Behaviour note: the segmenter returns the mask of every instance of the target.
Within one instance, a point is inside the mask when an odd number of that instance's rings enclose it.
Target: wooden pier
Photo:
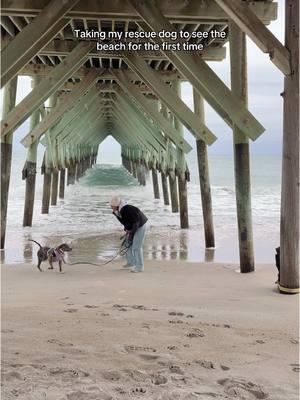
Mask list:
[[[13,140],[14,131],[30,118],[29,131],[21,141],[28,152],[22,174],[26,184],[23,226],[32,226],[38,146],[44,146],[44,157],[41,171],[44,176],[43,186],[42,213],[48,213],[64,195],[67,186],[75,184],[96,162],[99,146],[110,134],[121,146],[122,164],[142,185],[146,185],[146,176],[151,170],[154,198],[160,199],[175,213],[179,212],[181,229],[189,228],[188,199],[189,172],[185,156],[193,149],[183,136],[184,127],[194,136],[197,149],[200,186],[206,249],[216,247],[207,148],[218,139],[205,122],[204,102],[208,103],[232,130],[239,247],[241,272],[251,272],[255,269],[252,224],[250,162],[250,143],[264,133],[264,126],[248,111],[247,96],[247,59],[246,38],[247,34],[263,52],[269,54],[270,60],[282,73],[284,84],[283,100],[284,108],[281,214],[281,264],[279,288],[282,293],[294,293],[299,291],[299,227],[300,223],[299,146],[299,0],[285,0],[286,14],[286,37],[284,46],[266,26],[278,17],[276,1],[208,0],[204,1],[162,0],[104,0],[100,2],[88,0],[2,0],[1,9],[1,87],[5,91],[1,126],[1,248],[5,248],[5,238]],[[157,36],[147,40],[160,46],[160,50],[138,51],[114,51],[107,48],[97,49],[97,39],[84,40],[77,34],[77,30],[108,32],[151,32],[167,31],[174,34],[183,31],[194,32],[194,38],[176,40],[187,46],[200,46],[204,50],[191,52],[169,47],[169,38]],[[226,57],[230,57],[231,73],[231,90],[226,86],[206,61],[222,62]],[[16,105],[17,78],[23,75],[32,77],[32,91]],[[182,81],[187,81],[193,86],[194,112],[182,101],[180,90]],[[207,35],[214,30],[225,34],[215,37]],[[227,54],[225,45],[228,41],[231,47]]]

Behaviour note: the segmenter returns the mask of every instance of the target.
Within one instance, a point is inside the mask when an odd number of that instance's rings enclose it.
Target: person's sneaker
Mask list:
[[[128,264],[125,264],[121,267],[126,269],[130,268],[134,268],[134,267]]]
[[[134,269],[131,270],[132,273],[139,273],[144,271],[140,270],[134,268]]]

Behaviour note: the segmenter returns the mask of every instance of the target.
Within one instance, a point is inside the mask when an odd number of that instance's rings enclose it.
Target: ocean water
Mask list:
[[[119,239],[123,232],[120,224],[112,214],[108,203],[112,195],[119,195],[132,204],[141,208],[148,218],[148,231],[145,247],[145,259],[180,259],[194,261],[238,262],[238,250],[233,161],[231,156],[209,156],[216,244],[216,250],[205,250],[201,202],[196,155],[194,150],[188,156],[188,163],[191,175],[191,180],[188,185],[188,197],[190,230],[180,230],[179,215],[171,213],[169,206],[164,206],[163,200],[154,200],[151,176],[148,177],[146,188],[139,186],[136,180],[119,164],[98,164],[74,185],[66,187],[64,200],[58,200],[57,206],[51,206],[49,215],[41,215],[42,181],[40,170],[41,159],[38,160],[38,169],[33,227],[22,228],[25,185],[21,178],[21,173],[24,162],[24,155],[14,155],[13,160],[8,211],[6,249],[2,253],[2,262],[35,262],[37,246],[27,240],[32,238],[44,244],[56,245],[63,241],[70,243],[73,249],[69,257],[70,261],[86,260],[94,262],[113,256],[121,243]],[[252,156],[252,201],[255,257],[256,262],[266,263],[274,261],[274,249],[279,243],[281,160],[278,156]]]

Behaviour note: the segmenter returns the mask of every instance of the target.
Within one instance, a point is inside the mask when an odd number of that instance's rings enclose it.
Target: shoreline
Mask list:
[[[275,288],[273,266],[259,265],[253,274],[236,274],[237,264],[191,263],[175,261],[153,261],[146,261],[144,274],[133,274],[121,269],[121,261],[112,262],[109,267],[82,266],[65,266],[63,275],[57,269],[49,272],[44,262],[44,273],[39,273],[32,264],[2,265],[2,329],[3,395],[10,399],[18,392],[18,399],[44,398],[69,400],[142,398],[146,400],[197,399],[246,399],[297,400],[299,391],[298,380],[298,297],[280,295]]]

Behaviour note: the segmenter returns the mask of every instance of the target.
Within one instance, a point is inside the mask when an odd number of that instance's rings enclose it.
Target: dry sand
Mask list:
[[[2,398],[6,400],[15,399],[92,400],[123,399],[180,400],[247,399],[298,400],[299,361],[298,356],[298,296],[280,295],[275,288],[276,273],[273,266],[258,266],[256,272],[251,274],[238,274],[232,265],[148,261],[145,273],[133,274],[121,268],[121,262],[116,262],[104,268],[86,265],[65,267],[64,274],[49,270],[44,262],[44,273],[39,273],[32,264],[2,265]]]

